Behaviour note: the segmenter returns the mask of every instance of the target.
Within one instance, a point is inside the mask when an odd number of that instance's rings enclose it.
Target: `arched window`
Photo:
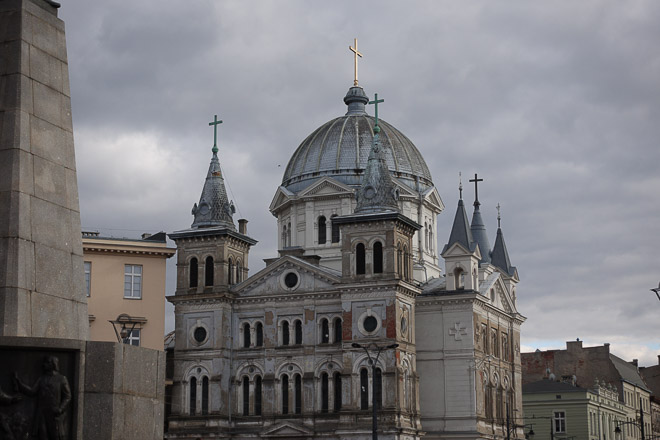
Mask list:
[[[381,242],[378,241],[374,243],[373,250],[373,269],[374,273],[383,273],[383,250]]]
[[[245,416],[249,415],[249,381],[248,377],[244,377],[243,380],[242,386],[243,402],[242,414]]]
[[[405,281],[410,279],[409,269],[410,271],[410,265],[409,261],[410,255],[409,255],[407,246],[404,245],[403,252],[404,256],[403,254],[404,277]]]
[[[204,415],[208,414],[209,394],[209,380],[207,376],[204,376],[202,380],[202,414]]]
[[[324,318],[321,321],[321,343],[329,343],[329,327],[328,320]]]
[[[234,278],[233,279],[234,265],[231,256],[228,260],[227,279],[228,284],[231,285],[233,284]]]
[[[375,372],[374,383],[374,387],[373,391],[376,404],[379,410],[382,405],[382,374],[380,369],[376,367]]]
[[[256,376],[255,380],[254,411],[255,415],[261,415],[262,411],[262,379],[260,376]]]
[[[360,371],[360,409],[365,410],[369,409],[369,394],[368,389],[369,387],[368,372],[366,368],[362,368]]]
[[[336,215],[332,215],[331,218],[331,232],[332,236],[331,239],[332,243],[338,243],[340,240],[340,231],[339,224],[333,221],[334,217],[336,217]]]
[[[263,346],[263,326],[261,322],[256,323],[256,343],[255,345],[259,347]]]
[[[288,224],[286,242],[286,246],[290,247],[291,245],[292,247],[292,232],[291,223],[289,222]]]
[[[281,385],[282,407],[282,414],[288,414],[289,410],[289,380],[288,375],[284,374],[281,379]]]
[[[397,271],[400,277],[404,276],[403,275],[403,270],[402,253],[401,246],[400,243],[397,247]]]
[[[488,420],[492,420],[493,416],[492,393],[492,388],[489,384],[485,384],[484,389],[484,398],[485,418]]]
[[[366,260],[365,252],[365,248],[364,244],[360,243],[356,245],[356,274],[365,274],[365,258]]]
[[[341,375],[339,372],[335,372],[333,376],[334,394],[334,412],[339,412],[341,408],[342,404],[342,390]]]
[[[198,262],[197,258],[193,257],[190,261],[189,268],[189,287],[197,287],[198,285]]]
[[[329,378],[327,373],[323,372],[321,375],[321,412],[327,413],[329,409]]]
[[[295,414],[301,414],[302,410],[302,379],[300,374],[296,374],[294,381],[294,393]]]
[[[190,380],[190,415],[194,415],[196,414],[196,410],[197,388],[197,380],[194,376]]]
[[[454,271],[454,278],[456,289],[456,290],[460,290],[464,289],[465,285],[464,284],[464,278],[465,278],[463,269],[459,267],[457,267]]]
[[[243,326],[243,346],[244,348],[248,348],[251,346],[251,342],[250,327],[249,323],[245,323]]]
[[[208,256],[205,261],[205,286],[213,286],[214,282],[214,264],[213,257],[209,256]]]
[[[281,239],[282,243],[282,248],[288,247],[287,246],[287,227],[288,226],[284,225],[282,227],[282,235]]]
[[[429,230],[429,249],[432,253],[434,250],[435,246],[433,241],[433,237],[434,235],[432,230]]]
[[[334,342],[337,343],[341,343],[342,339],[342,322],[341,318],[336,318],[334,321]]]
[[[299,319],[294,322],[295,338],[295,344],[302,344],[303,340],[302,323]]]
[[[239,260],[237,260],[236,265],[236,283],[240,283],[242,280],[242,270],[241,261]]]
[[[424,225],[425,235],[425,247],[428,251],[429,249],[429,232],[428,225],[425,221]]]
[[[282,345],[289,345],[290,341],[290,338],[289,325],[288,321],[283,321],[282,324]]]
[[[326,242],[326,219],[323,215],[318,218],[318,244],[325,244]]]

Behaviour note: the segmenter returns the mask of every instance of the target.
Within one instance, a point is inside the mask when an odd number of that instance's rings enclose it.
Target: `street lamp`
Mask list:
[[[373,385],[376,375],[376,365],[382,351],[386,349],[395,349],[400,345],[396,343],[385,346],[379,346],[375,343],[371,343],[365,346],[355,342],[351,344],[353,348],[362,348],[366,353],[372,368],[372,440],[378,440],[377,431],[377,403],[375,389]],[[377,352],[374,360],[369,351],[370,348]]]
[[[614,431],[616,440],[621,440],[622,436],[622,431],[620,426],[626,425],[630,425],[634,426],[640,430],[641,434],[641,440],[645,440],[644,418],[642,402],[642,398],[640,396],[639,401],[640,417],[638,421],[632,421],[620,422],[616,421],[616,426]]]
[[[113,326],[118,342],[120,343],[129,344],[129,337],[133,332],[137,324],[141,322],[141,319],[136,319],[127,314],[121,314],[114,320],[108,320]],[[130,329],[126,326],[130,324]],[[118,331],[118,326],[121,328]]]

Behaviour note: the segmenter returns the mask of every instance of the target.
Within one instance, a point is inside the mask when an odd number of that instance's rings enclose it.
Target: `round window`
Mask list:
[[[370,333],[375,331],[378,325],[378,323],[377,319],[373,316],[368,316],[364,319],[363,324],[363,326],[365,330],[365,331],[370,332]]]
[[[296,273],[292,272],[289,272],[285,277],[284,281],[286,286],[289,288],[293,288],[297,285],[298,281],[298,277]]]
[[[201,327],[197,327],[194,331],[194,339],[199,343],[201,343],[205,341],[207,336],[207,332],[205,328],[200,326]]]

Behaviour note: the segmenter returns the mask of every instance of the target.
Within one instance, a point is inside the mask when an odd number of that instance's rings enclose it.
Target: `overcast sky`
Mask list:
[[[252,249],[249,262],[252,275],[265,266],[261,259],[276,256],[276,219],[267,211],[291,155],[303,139],[317,127],[346,111],[342,99],[353,80],[353,59],[348,47],[357,36],[360,51],[359,80],[368,95],[385,99],[378,114],[409,137],[423,154],[446,207],[438,222],[439,249],[446,242],[458,199],[458,173],[484,177],[478,194],[492,244],[497,226],[495,205],[502,205],[502,225],[511,259],[519,270],[518,309],[528,319],[522,328],[523,350],[563,348],[566,340],[582,339],[587,346],[610,342],[612,351],[625,359],[639,358],[642,365],[656,364],[660,348],[660,302],[650,290],[660,282],[660,1],[578,1],[535,2],[363,1],[113,1],[63,0],[59,15],[66,23],[82,228],[116,236],[138,237],[140,233],[186,229],[192,223],[191,208],[199,198],[211,155],[214,134],[208,124],[216,113],[224,122],[219,129],[219,155],[230,195],[238,210],[236,217],[249,219],[248,234],[260,242]],[[167,295],[174,294],[174,262],[170,262]],[[472,185],[463,192],[471,213]]]

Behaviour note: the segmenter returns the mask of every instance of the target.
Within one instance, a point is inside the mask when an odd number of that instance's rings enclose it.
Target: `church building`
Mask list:
[[[491,249],[476,192],[479,180],[476,175],[473,220],[469,222],[461,191],[452,230],[444,232],[446,246],[437,249],[436,223],[444,205],[421,153],[403,133],[378,117],[378,95],[371,102],[357,80],[357,63],[355,79],[344,99],[348,111],[314,130],[293,153],[269,207],[278,224],[279,256],[266,260],[266,268],[248,277],[248,253],[257,241],[248,234],[246,220],[233,221],[234,205],[227,197],[216,144],[199,202],[194,205],[192,227],[168,234],[177,244],[177,288],[168,300],[174,304],[176,319],[171,410],[166,437],[172,439],[243,439],[282,438],[371,439],[375,416],[379,439],[523,439],[520,351],[520,327],[525,318],[516,309],[518,273],[511,264],[500,226]],[[373,103],[374,117],[365,111]]]

